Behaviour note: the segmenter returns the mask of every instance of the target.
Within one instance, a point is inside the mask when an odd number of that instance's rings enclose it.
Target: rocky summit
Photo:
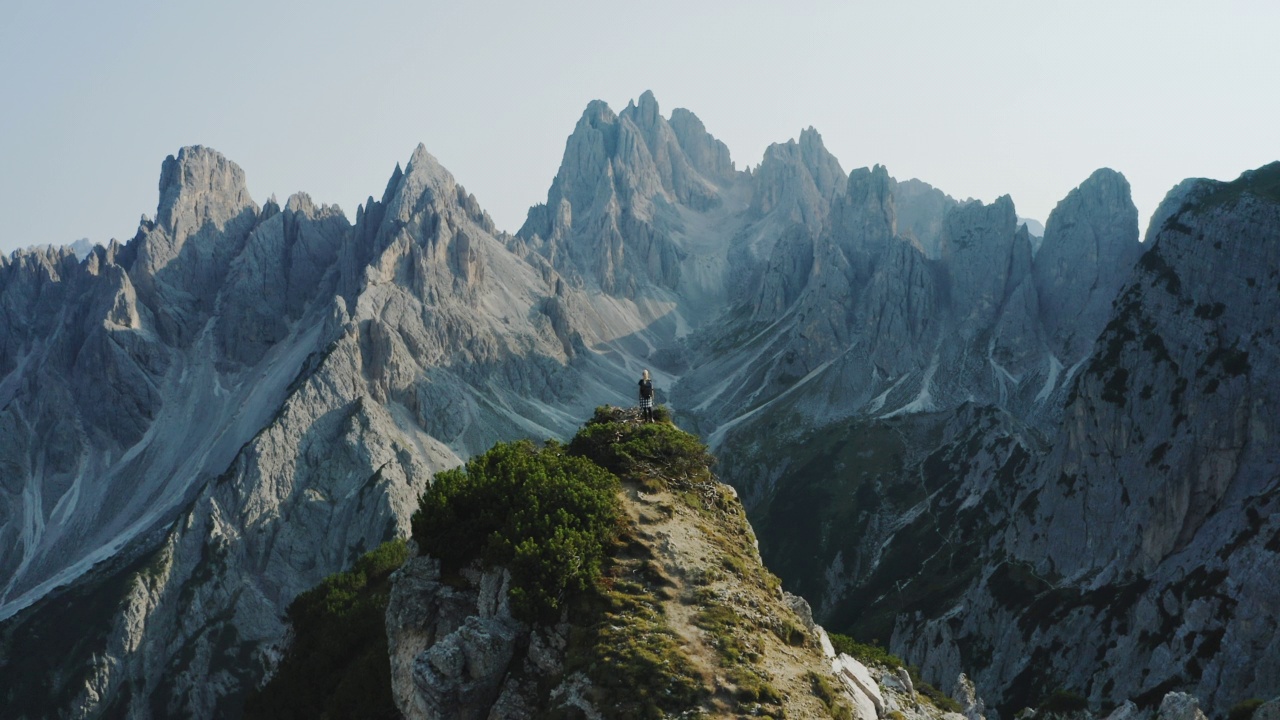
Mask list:
[[[477,717],[516,717],[515,705],[611,718],[599,677],[574,680],[573,637],[504,614],[512,587],[500,562],[454,572],[415,555],[394,573],[376,547],[420,534],[411,520],[437,477],[503,442],[570,438],[599,405],[631,406],[641,370],[652,373],[660,402],[720,457],[715,497],[744,507],[761,554],[734,555],[764,582],[732,608],[762,645],[725,668],[685,620],[732,585],[697,585],[699,571],[742,574],[692,545],[708,520],[672,489],[621,492],[634,553],[654,553],[673,584],[644,580],[689,658],[689,707],[735,713],[742,683],[728,676],[765,664],[781,702],[749,701],[796,716],[904,714],[925,682],[955,697],[969,716],[1010,717],[1021,711],[1155,717],[1239,714],[1280,693],[1280,528],[1277,524],[1276,298],[1280,296],[1280,164],[1265,165],[1230,182],[1190,179],[1170,191],[1142,243],[1127,180],[1108,168],[1084,178],[1039,227],[1018,216],[1014,196],[967,202],[881,166],[844,171],[812,127],[767,149],[759,166],[744,168],[688,109],[664,115],[651,92],[619,111],[593,101],[573,129],[547,196],[514,234],[497,229],[479,202],[421,145],[351,217],[304,194],[255,203],[239,166],[210,148],[185,147],[161,163],[157,207],[130,240],[87,248],[30,248],[0,258],[0,697],[5,717],[241,717],[272,677],[282,677],[306,619],[289,610],[297,598],[359,573],[408,629],[388,621],[396,714],[469,706]],[[857,665],[833,673],[804,607]],[[811,671],[832,685],[836,706],[798,678]],[[804,655],[804,673],[772,669],[778,653]],[[798,645],[768,628],[783,620],[803,628]]]

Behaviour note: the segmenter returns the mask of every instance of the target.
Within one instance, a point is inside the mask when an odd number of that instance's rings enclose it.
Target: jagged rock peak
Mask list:
[[[172,238],[180,238],[205,222],[224,223],[254,204],[246,188],[244,171],[216,150],[198,145],[181,148],[176,156],[170,155],[163,161],[159,183],[160,195],[155,223]]]
[[[724,180],[731,178],[736,171],[728,147],[709,133],[700,119],[692,112],[684,108],[675,108],[668,121],[679,143],[695,169],[708,178]]]
[[[285,206],[285,210],[293,212],[298,212],[309,215],[314,212],[315,206],[309,194],[300,192],[292,195],[288,198]]]
[[[652,128],[658,125],[661,118],[659,106],[654,93],[650,90],[646,90],[637,101],[629,102],[624,114],[631,118],[640,128]]]
[[[1057,205],[1046,222],[1044,238],[1035,259],[1034,268],[1042,319],[1053,340],[1053,350],[1060,360],[1081,358],[1107,321],[1112,300],[1132,268],[1140,251],[1137,210],[1131,199],[1129,184],[1122,174],[1104,167],[1094,172]],[[1060,326],[1071,326],[1060,332]]]
[[[436,158],[427,151],[424,143],[419,143],[413,152],[404,172],[405,175],[411,177],[416,175],[421,177],[452,182],[455,178],[439,162]]]
[[[760,216],[782,206],[791,205],[790,216],[797,222],[820,224],[831,202],[845,187],[847,179],[837,159],[825,148],[820,135],[812,126],[801,132],[799,139],[770,145],[766,150],[756,175],[757,181],[751,204],[753,214]]]
[[[852,200],[859,201],[868,198],[888,198],[892,191],[892,179],[883,165],[877,164],[870,168],[858,168],[852,171],[849,176],[846,192]]]
[[[838,233],[858,238],[863,247],[874,252],[896,233],[896,213],[892,179],[883,165],[876,165],[872,168],[857,168],[850,173],[844,195],[836,202],[832,212],[832,225]]]
[[[1137,245],[1137,212],[1131,198],[1130,184],[1122,174],[1109,168],[1099,168],[1058,203],[1045,224],[1046,248],[1050,245],[1052,235],[1057,235],[1053,240],[1060,243],[1068,239],[1079,241],[1091,240],[1112,245]],[[1092,238],[1077,236],[1064,236],[1064,230],[1082,220],[1081,214],[1088,214],[1090,224],[1098,229],[1116,228],[1117,232],[1095,233]]]

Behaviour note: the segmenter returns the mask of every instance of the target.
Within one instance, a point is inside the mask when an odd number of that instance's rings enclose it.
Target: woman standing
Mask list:
[[[639,405],[642,412],[642,417],[645,422],[653,422],[653,387],[648,370],[644,368],[639,384]]]

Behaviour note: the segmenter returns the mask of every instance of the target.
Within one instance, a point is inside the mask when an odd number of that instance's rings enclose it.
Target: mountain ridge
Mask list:
[[[669,401],[721,452],[749,510],[758,518],[807,483],[791,475],[791,453],[809,433],[862,424],[911,426],[903,467],[948,467],[955,486],[985,493],[967,472],[1000,467],[1027,483],[1019,453],[1039,453],[1085,386],[1108,408],[1118,372],[1095,366],[1117,336],[1110,304],[1130,278],[1123,265],[1167,288],[1200,281],[1139,242],[1124,178],[1098,171],[1051,215],[1038,253],[1009,200],[961,204],[919,181],[898,182],[881,166],[844,173],[813,130],[771,149],[755,172],[736,171],[726,148],[687,110],[663,118],[651,93],[620,113],[592,102],[576,127],[548,196],[515,235],[499,232],[477,202],[420,146],[352,222],[303,195],[257,207],[243,190],[243,171],[208,148],[186,148],[163,163],[156,221],[144,218],[133,241],[96,249],[81,263],[67,250],[20,251],[0,260],[0,455],[7,464],[0,490],[0,566],[10,573],[1,613],[34,623],[18,606],[116,552],[151,560],[119,597],[126,608],[93,656],[72,658],[55,674],[86,717],[121,702],[205,717],[233,704],[271,663],[285,630],[278,616],[291,597],[389,536],[406,533],[409,509],[431,475],[505,438],[567,436],[576,421],[602,402],[627,403],[628,378],[649,367]],[[1179,232],[1200,211],[1265,235],[1271,172],[1266,167],[1232,185],[1185,183],[1160,212],[1162,233]],[[941,446],[929,423],[976,408],[995,408],[995,435],[972,437],[979,447],[1016,427],[1028,439],[969,457],[963,443]],[[1255,277],[1251,290],[1227,287],[1188,311],[1207,323],[1254,316],[1250,300],[1270,279]],[[921,645],[932,617],[892,641],[923,658],[926,672],[951,673],[954,657]],[[1240,361],[1228,342],[1213,359],[1220,388],[1237,393]],[[824,572],[837,588],[858,583],[858,573],[834,562]],[[1231,251],[1208,267],[1272,262]],[[1265,382],[1271,366],[1250,356],[1249,369]],[[985,694],[1008,680],[994,671],[982,680]],[[217,681],[199,689],[186,679],[203,672]],[[1071,234],[1094,223],[1109,233]],[[843,603],[837,591],[819,614]],[[1083,313],[1053,314],[1073,302]]]

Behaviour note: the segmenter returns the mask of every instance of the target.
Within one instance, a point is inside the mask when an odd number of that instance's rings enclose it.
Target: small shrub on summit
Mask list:
[[[460,468],[440,473],[423,497],[411,523],[422,553],[440,559],[444,573],[456,573],[478,556],[484,565],[508,567],[512,575],[511,596],[513,613],[522,621],[555,620],[571,595],[591,588],[599,576],[609,542],[616,536],[620,515],[618,478],[588,460],[565,453],[563,446],[551,441],[542,449],[527,441],[499,444]]]
[[[607,406],[597,409],[593,417],[571,441],[567,449],[570,454],[584,457],[620,476],[631,477],[651,491],[668,484],[672,480],[694,482],[710,480],[710,469],[715,459],[697,438],[666,422],[639,424],[625,422],[625,411]]]

